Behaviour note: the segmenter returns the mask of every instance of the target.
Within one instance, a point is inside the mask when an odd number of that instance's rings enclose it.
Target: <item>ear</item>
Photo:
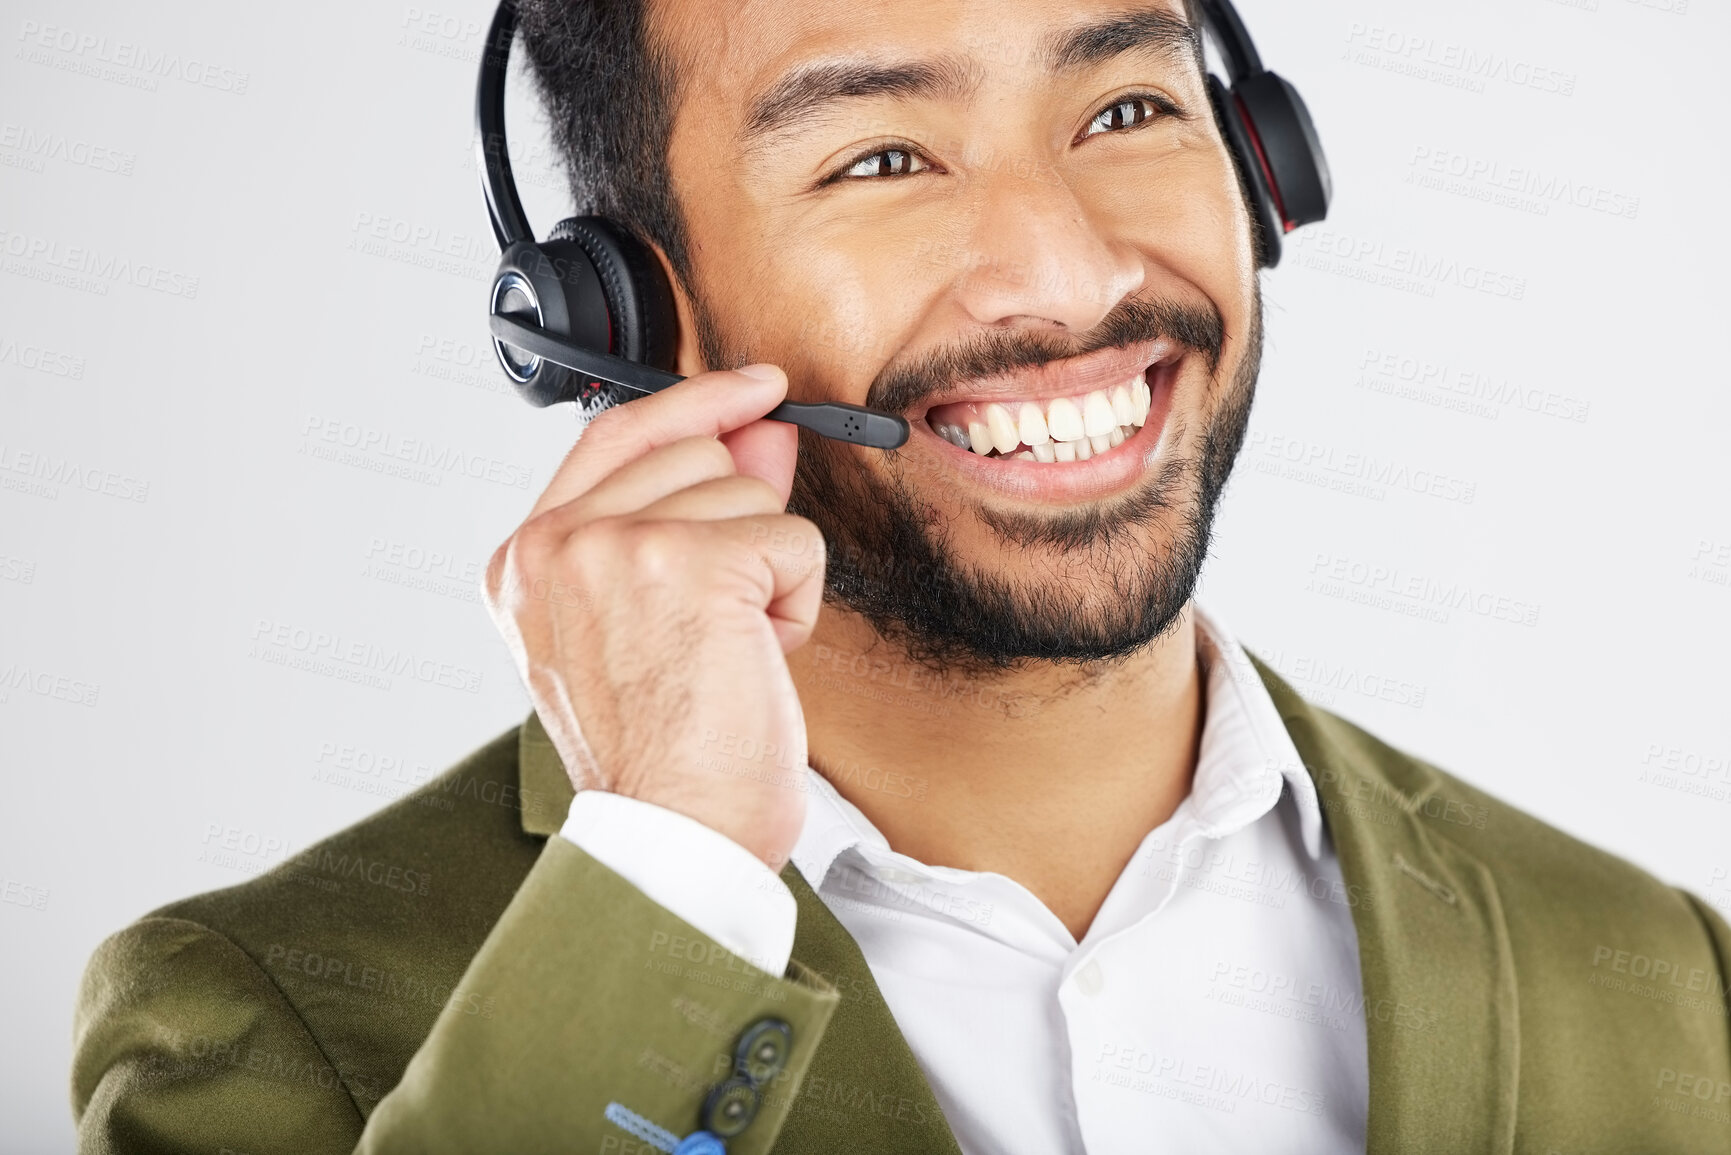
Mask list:
[[[683,280],[676,275],[665,253],[658,244],[651,242],[649,247],[660,265],[673,296],[677,322],[677,347],[674,371],[685,377],[708,371],[713,367],[704,365],[696,334],[691,296]]]

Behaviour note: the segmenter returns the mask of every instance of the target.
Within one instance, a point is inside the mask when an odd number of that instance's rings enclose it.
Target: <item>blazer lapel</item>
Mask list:
[[[1356,728],[1309,705],[1253,653],[1255,663],[1315,784],[1348,890],[1358,939],[1368,1039],[1369,1095],[1367,1146],[1368,1155],[1398,1155],[1418,1151],[1507,1153],[1513,1150],[1518,1064],[1518,1018],[1513,960],[1496,884],[1486,867],[1439,831],[1462,809],[1441,793],[1444,782],[1431,768],[1392,749]]]

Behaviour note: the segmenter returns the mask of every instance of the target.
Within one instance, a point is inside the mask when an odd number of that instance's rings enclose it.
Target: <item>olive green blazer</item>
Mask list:
[[[102,943],[87,966],[76,1011],[72,1096],[82,1151],[143,1153],[586,1152],[638,1155],[655,1149],[603,1118],[613,1101],[680,1136],[697,1129],[704,1095],[731,1072],[736,1038],[768,1017],[792,1026],[788,1064],[761,1088],[756,1119],[727,1145],[733,1154],[958,1152],[940,1109],[855,943],[791,864],[782,874],[799,903],[794,960],[782,977],[757,972],[556,834],[573,792],[534,715],[421,789],[261,877],[157,910]],[[1316,784],[1351,900],[1360,949],[1369,1063],[1368,1150],[1384,1155],[1418,1152],[1731,1152],[1731,1023],[1726,994],[1731,927],[1702,901],[1530,817],[1306,702],[1261,662],[1256,663]]]

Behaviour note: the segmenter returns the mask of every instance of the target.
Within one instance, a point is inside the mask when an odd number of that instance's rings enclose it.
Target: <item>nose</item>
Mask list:
[[[979,199],[969,243],[969,256],[952,289],[961,308],[978,324],[1000,326],[1024,324],[1083,333],[1098,324],[1118,302],[1137,291],[1144,284],[1144,265],[1133,246],[1114,243],[1067,184],[1050,169],[1033,174],[1007,173],[991,176],[977,192]]]

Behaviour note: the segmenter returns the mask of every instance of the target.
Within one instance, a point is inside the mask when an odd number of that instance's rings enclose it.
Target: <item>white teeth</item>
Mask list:
[[[1005,405],[995,402],[986,406],[984,413],[992,445],[1001,454],[1009,454],[1021,442],[1016,422]]]
[[[1045,418],[1038,404],[1031,402],[1023,402],[1018,413],[1017,428],[1020,441],[1031,447],[1047,443],[1051,439]]]
[[[984,455],[990,452],[994,447],[991,435],[985,423],[976,421],[969,424],[967,432],[971,450],[977,454]]]
[[[1120,426],[1134,424],[1134,403],[1131,397],[1129,384],[1114,387],[1110,392],[1109,397],[1115,423]]]
[[[1046,402],[994,402],[956,412],[976,414],[964,424],[959,422],[933,423],[938,434],[953,444],[982,456],[992,455],[1044,462],[1084,461],[1124,443],[1146,422],[1151,405],[1151,389],[1144,375],[1138,375],[1123,383],[1076,397],[1059,397]]]
[[[1111,404],[1106,394],[1099,390],[1085,395],[1083,409],[1084,431],[1088,437],[1105,436],[1116,423],[1113,416]]]
[[[1074,441],[1086,435],[1082,413],[1074,401],[1068,398],[1057,398],[1047,405],[1046,420],[1051,438],[1060,441]]]

